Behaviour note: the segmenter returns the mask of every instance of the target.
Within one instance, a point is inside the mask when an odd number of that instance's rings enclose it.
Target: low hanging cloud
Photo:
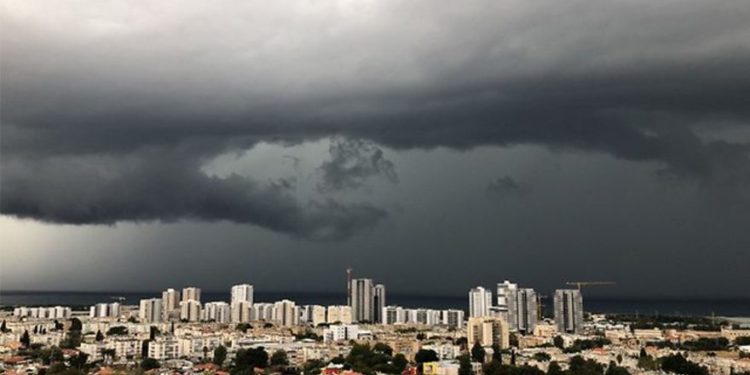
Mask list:
[[[320,167],[322,174],[322,181],[318,188],[322,191],[349,190],[360,188],[370,179],[374,177],[382,177],[392,183],[397,183],[398,179],[393,162],[385,158],[382,149],[370,142],[357,139],[339,139],[332,140],[329,150],[331,159],[324,162]]]
[[[486,189],[491,195],[502,196],[502,197],[510,195],[520,197],[524,196],[531,192],[531,189],[527,186],[520,183],[510,176],[506,175],[506,176],[499,177],[489,183]]]
[[[321,2],[243,1],[230,6],[193,1],[156,5],[146,1],[116,3],[93,1],[75,6],[32,1],[7,3],[0,7],[2,123],[0,185],[0,209],[3,214],[62,223],[110,223],[127,220],[229,220],[248,223],[297,236],[343,238],[386,218],[385,211],[365,204],[349,205],[338,202],[301,203],[281,186],[266,186],[247,177],[211,178],[200,173],[201,162],[228,151],[248,149],[259,142],[295,143],[332,137],[351,140],[332,145],[331,158],[320,167],[325,179],[321,187],[329,192],[356,189],[377,175],[396,182],[395,169],[377,145],[399,150],[535,144],[557,149],[602,153],[626,160],[661,164],[662,174],[712,187],[747,187],[750,182],[749,139],[720,137],[722,129],[750,135],[749,76],[750,9],[745,1],[637,1],[605,3],[588,0],[527,2],[522,0],[474,1],[442,4],[437,9],[432,1]]]

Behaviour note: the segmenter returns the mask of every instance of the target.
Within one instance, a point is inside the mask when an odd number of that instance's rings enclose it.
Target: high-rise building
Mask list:
[[[294,301],[287,300],[282,300],[274,303],[273,310],[273,321],[282,326],[288,327],[293,326],[298,324],[298,319],[299,315],[297,307]]]
[[[182,291],[182,301],[194,300],[195,301],[200,302],[201,298],[201,289],[196,287],[185,287]]]
[[[442,310],[442,324],[452,328],[458,329],[462,329],[464,325],[464,311],[456,309],[451,309],[447,310]]]
[[[497,306],[492,309],[492,315],[501,317],[507,320],[510,331],[514,332],[518,331],[526,333],[532,332],[537,322],[537,300],[535,290],[528,288],[519,288],[517,284],[506,281],[497,284]]]
[[[374,289],[373,280],[363,278],[361,279],[352,279],[351,284],[351,307],[354,321],[359,322],[373,322],[375,317],[374,310]]]
[[[352,307],[348,306],[328,306],[326,316],[326,323],[333,324],[351,324],[353,321]]]
[[[492,306],[492,292],[483,287],[479,286],[478,287],[471,289],[469,293],[469,317],[481,317],[490,315],[490,309]]]
[[[256,303],[252,305],[251,312],[251,321],[264,321],[269,322],[273,320],[273,310],[274,304],[268,303]]]
[[[233,304],[241,301],[248,302],[251,306],[253,302],[253,295],[254,293],[253,286],[249,284],[239,284],[241,285],[236,285],[231,288],[231,298],[230,303]]]
[[[377,284],[374,288],[374,292],[373,303],[374,306],[373,311],[374,316],[372,322],[375,323],[383,323],[383,309],[386,305],[386,290],[385,285],[381,284]]]
[[[216,302],[209,302],[204,305],[203,310],[203,320],[208,321],[213,321],[219,323],[230,323],[230,306],[226,302],[220,301]]]
[[[472,346],[475,342],[484,347],[490,347],[497,344],[502,349],[506,349],[510,347],[509,339],[510,335],[507,322],[503,319],[499,317],[492,317],[486,316],[484,317],[473,317],[469,318],[467,326],[467,338],[469,346]]]
[[[511,327],[511,330],[516,330],[520,332],[527,333],[533,332],[538,322],[537,295],[533,289],[529,288],[521,288],[514,294],[515,301],[512,305],[517,309],[509,311],[510,315],[513,316],[513,321],[516,327]]]
[[[302,314],[302,321],[309,323],[315,326],[326,322],[326,307],[319,305],[306,305],[301,308]]]
[[[180,297],[180,291],[170,288],[162,292],[162,308],[163,320],[169,320],[170,314],[180,309],[180,305],[179,304],[181,300]]]
[[[201,317],[201,304],[199,301],[190,299],[180,302],[180,319],[190,322],[195,322],[200,321]]]
[[[139,320],[144,323],[151,323],[160,322],[163,316],[162,313],[162,300],[158,298],[154,298],[150,299],[144,299],[140,300],[139,313]]]
[[[89,316],[93,318],[118,318],[120,314],[120,303],[115,302],[113,303],[100,303],[90,307],[90,312]],[[37,314],[38,316],[38,309]]]
[[[246,323],[252,321],[252,304],[248,301],[236,301],[231,304],[231,321],[235,323]]]
[[[559,332],[570,333],[581,333],[583,322],[583,300],[581,292],[575,289],[559,289],[555,291],[554,300],[554,310],[555,314],[554,318]]]

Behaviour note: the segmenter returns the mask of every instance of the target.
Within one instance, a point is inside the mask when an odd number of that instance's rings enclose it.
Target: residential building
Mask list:
[[[351,305],[353,317],[353,321],[360,322],[374,322],[375,317],[374,310],[374,285],[372,279],[361,278],[359,279],[352,279],[351,284]]]
[[[201,304],[199,301],[190,299],[180,302],[180,320],[191,322],[195,322],[200,321],[201,317]]]
[[[253,302],[253,295],[254,293],[253,286],[249,284],[239,284],[241,285],[236,285],[231,288],[231,297],[230,304],[234,304],[238,302],[248,302],[251,306]]]
[[[298,316],[299,318],[298,310],[295,303],[289,300],[282,300],[274,303],[273,312],[273,321],[282,326],[288,327],[293,326],[298,324]]]
[[[170,288],[162,292],[162,308],[163,320],[165,321],[169,320],[171,316],[174,312],[179,310],[180,306],[179,304],[181,300],[180,297],[180,291]]]
[[[246,323],[252,321],[252,303],[248,301],[241,300],[231,303],[231,321],[234,323]]]
[[[162,321],[163,314],[162,313],[162,299],[158,298],[153,298],[151,299],[144,299],[140,300],[139,313],[139,318],[140,322],[145,323],[154,323]]]
[[[475,317],[490,316],[490,309],[492,306],[492,292],[483,287],[479,286],[474,288],[469,291],[469,317]]]
[[[373,323],[383,323],[383,309],[386,305],[386,290],[385,285],[381,284],[377,284],[374,288],[373,305]]]
[[[192,300],[200,302],[201,300],[201,289],[196,287],[186,287],[182,289],[182,297],[181,301],[185,301]]]
[[[230,323],[230,307],[228,303],[221,301],[217,302],[209,302],[204,305],[203,310],[203,320],[208,321],[213,321],[219,323]],[[248,313],[249,316],[249,310]]]
[[[340,306],[333,305],[327,307],[326,322],[330,324],[351,324],[353,321],[352,307],[348,306],[338,305]]]
[[[564,333],[581,333],[583,322],[583,300],[581,292],[576,289],[559,289],[555,291],[554,300],[554,318],[559,332]]]
[[[501,349],[506,349],[510,347],[509,340],[510,333],[507,322],[503,319],[499,317],[487,317],[470,317],[467,326],[467,340],[470,346],[477,342],[484,347],[490,347],[494,345],[499,345]]]

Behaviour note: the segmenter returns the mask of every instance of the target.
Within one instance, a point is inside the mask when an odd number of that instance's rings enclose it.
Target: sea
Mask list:
[[[684,316],[750,317],[750,299],[677,299],[584,297],[584,309],[589,312],[596,313]],[[160,292],[98,291],[94,292],[48,291],[0,291],[0,308],[9,308],[15,306],[38,306],[61,305],[75,307],[81,309],[94,304],[119,300],[125,305],[137,305],[141,299],[161,297]],[[447,296],[388,293],[387,304],[412,308],[457,309],[468,310],[468,296]],[[346,297],[344,293],[306,292],[267,292],[259,291],[254,294],[255,302],[272,302],[284,299],[294,300],[298,305],[316,304],[321,305],[339,305],[346,304]],[[201,301],[229,301],[228,292],[217,292],[203,291]],[[542,300],[546,311],[552,308],[552,300]]]

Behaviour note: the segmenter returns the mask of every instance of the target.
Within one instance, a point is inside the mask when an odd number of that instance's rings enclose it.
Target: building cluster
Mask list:
[[[494,298],[491,290],[480,286],[473,288],[469,291],[469,318],[476,318],[497,317],[507,322],[509,332],[532,333],[542,317],[542,306],[540,297],[533,288],[519,288],[517,284],[506,281],[497,284],[497,292]],[[557,289],[554,295],[554,306],[555,322],[560,332],[573,333],[580,333],[582,329],[583,317],[583,300],[580,290],[574,289]]]
[[[71,317],[72,311],[70,307],[58,306],[51,307],[18,307],[13,309],[13,317],[22,318],[26,317],[30,318],[47,319],[55,320],[62,319],[67,319]]]

